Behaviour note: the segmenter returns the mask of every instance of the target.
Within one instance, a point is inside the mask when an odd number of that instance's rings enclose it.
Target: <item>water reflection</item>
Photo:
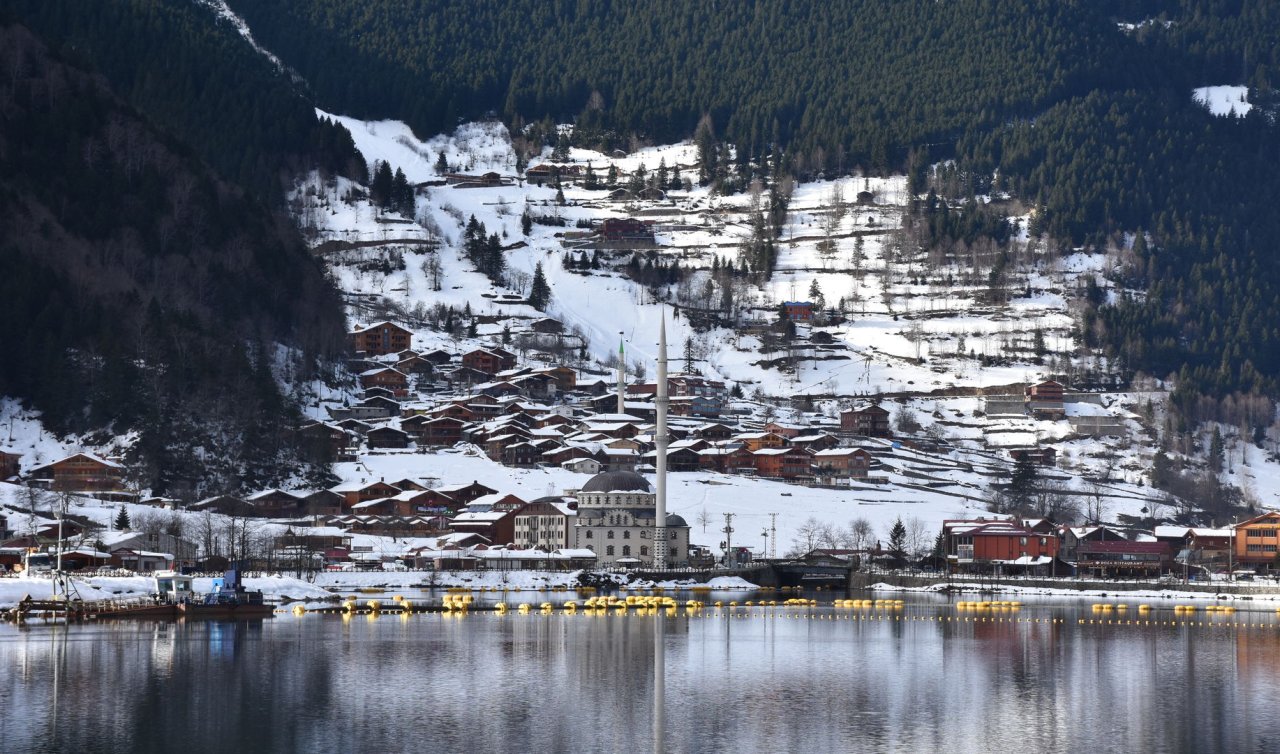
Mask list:
[[[264,622],[123,623],[65,627],[0,628],[0,738],[8,752],[216,751],[673,751],[677,752],[999,750],[1267,751],[1277,748],[1280,630],[1273,616],[1241,613],[1242,628],[1199,625],[1120,626],[1080,624],[1090,613],[1067,604],[1029,606],[1000,620],[960,620],[950,605],[912,604],[900,612],[769,609],[650,615],[430,615],[367,617],[280,616]]]

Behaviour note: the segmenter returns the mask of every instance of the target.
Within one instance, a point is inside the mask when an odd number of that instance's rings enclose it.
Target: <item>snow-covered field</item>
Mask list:
[[[1248,100],[1248,86],[1219,85],[1215,86],[1200,87],[1193,90],[1193,97],[1195,101],[1206,106],[1213,115],[1222,116],[1229,115],[1243,117],[1252,109],[1252,104]]]

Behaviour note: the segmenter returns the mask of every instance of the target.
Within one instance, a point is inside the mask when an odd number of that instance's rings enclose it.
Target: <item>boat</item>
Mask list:
[[[193,577],[173,571],[159,571],[155,573],[156,594],[159,601],[172,606],[179,617],[194,618],[259,618],[274,615],[274,607],[265,603],[261,592],[247,590],[243,587],[239,570],[225,571],[224,576],[213,578],[213,589],[206,594],[196,594],[193,589]]]

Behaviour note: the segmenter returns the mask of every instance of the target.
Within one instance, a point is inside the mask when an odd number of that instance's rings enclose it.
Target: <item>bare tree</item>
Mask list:
[[[912,557],[920,557],[932,544],[932,539],[928,525],[918,517],[912,516],[905,521],[907,536],[906,542],[908,555]]]
[[[867,519],[862,517],[857,517],[848,525],[847,540],[852,549],[861,550],[868,549],[874,541],[875,537],[873,527]]]
[[[812,516],[807,519],[797,528],[791,549],[787,553],[787,557],[799,557],[819,547],[819,543],[824,533],[824,524]]]
[[[1092,479],[1087,482],[1088,492],[1086,517],[1090,523],[1100,523],[1105,515],[1107,506],[1107,490],[1100,480]]]

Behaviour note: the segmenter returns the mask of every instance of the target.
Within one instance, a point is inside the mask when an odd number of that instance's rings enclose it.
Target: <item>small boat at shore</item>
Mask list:
[[[261,592],[247,590],[243,587],[239,570],[229,570],[222,577],[214,578],[213,589],[206,594],[196,594],[193,589],[193,577],[173,571],[160,571],[155,574],[156,594],[159,601],[172,606],[178,616],[190,618],[257,618],[271,616],[275,608],[265,603]]]
[[[195,577],[170,570],[164,570],[153,573],[155,591],[147,597],[85,601],[59,593],[50,599],[34,599],[28,596],[4,616],[20,622],[30,619],[44,619],[73,621],[127,618],[132,619],[258,619],[274,615],[274,607],[264,602],[262,592],[246,590],[242,584],[239,571],[229,571],[213,580],[212,590],[204,594],[195,593],[193,586]]]

